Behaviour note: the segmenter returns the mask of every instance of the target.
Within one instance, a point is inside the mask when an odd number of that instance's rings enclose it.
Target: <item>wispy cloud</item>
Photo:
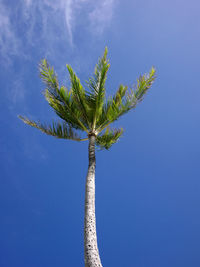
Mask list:
[[[88,32],[93,35],[99,35],[103,34],[104,30],[108,27],[113,16],[113,11],[115,6],[116,0],[53,0],[45,0],[41,1],[37,0],[20,0],[16,5],[10,6],[3,2],[0,3],[0,50],[1,56],[9,58],[10,55],[21,55],[24,47],[29,46],[37,45],[41,40],[49,44],[50,42],[54,44],[57,41],[62,39],[68,41],[71,46],[72,47],[79,44],[74,43],[74,35],[79,32],[80,27],[84,27],[84,31]],[[20,13],[20,21],[13,20],[14,16],[17,20],[16,13]],[[23,27],[24,32],[22,36],[20,30]],[[26,38],[26,43],[21,39]],[[23,24],[20,27],[19,23]]]
[[[88,22],[87,25],[88,30],[93,34],[98,35],[103,33],[106,27],[108,27],[113,16],[114,6],[116,2],[116,0],[99,0],[95,1],[91,0],[67,0],[64,2],[65,10],[65,17],[68,34],[69,34],[70,44],[73,45],[73,32],[78,24],[79,20],[81,20],[81,12],[85,12],[84,13],[82,17],[84,20]]]
[[[62,64],[63,55],[67,51],[71,55],[80,48],[80,35],[83,41],[89,38],[89,43],[94,42],[98,40],[109,26],[112,19],[117,0],[53,0],[20,0],[11,5],[5,0],[0,1],[0,60],[1,64],[8,68],[11,73],[12,68],[16,59],[23,64],[18,67],[17,74],[17,81],[10,81],[12,84],[12,97],[11,101],[13,105],[20,103],[24,100],[26,95],[24,87],[27,69],[23,67],[27,62],[27,67],[30,68],[29,62],[37,63],[38,59],[44,56],[55,62],[60,60]],[[78,60],[73,55],[73,62],[77,65]]]
[[[103,1],[99,1],[99,4],[95,6],[93,10],[91,11],[89,15],[92,32],[96,34],[102,34],[106,27],[108,27],[113,16],[114,6],[114,0],[101,0]]]
[[[1,60],[6,61],[6,63],[10,63],[10,56],[15,55],[17,54],[20,46],[20,40],[17,36],[12,25],[10,17],[11,17],[10,14],[9,10],[2,4],[4,3],[0,3],[0,52]]]
[[[71,47],[73,44],[72,28],[72,2],[73,1],[69,0],[67,2],[66,0],[65,9],[65,19],[68,33]]]
[[[59,0],[46,0],[42,1],[24,0],[26,8],[26,15],[29,9],[29,14],[32,18],[32,23],[36,23],[33,19],[38,17],[34,15],[38,10],[42,18],[43,23],[41,26],[43,30],[47,29],[47,22],[51,24],[53,23],[59,27],[63,29],[62,18],[65,22],[66,31],[62,31],[67,33],[68,37],[68,41],[72,47],[74,44],[74,34],[79,30],[78,27],[83,22],[87,21],[87,24],[83,23],[89,32],[95,35],[103,34],[104,31],[109,25],[113,16],[113,12],[116,4],[116,0]],[[46,36],[47,31],[43,31],[43,36]],[[53,34],[53,32],[50,33]]]

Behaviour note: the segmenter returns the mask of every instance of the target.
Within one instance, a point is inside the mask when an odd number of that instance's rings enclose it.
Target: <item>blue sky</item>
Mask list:
[[[107,95],[112,95],[121,83],[132,86],[138,76],[148,71],[153,64],[157,70],[157,80],[142,103],[133,111],[123,117],[117,124],[125,128],[125,133],[119,142],[108,151],[97,152],[96,184],[96,207],[98,240],[103,266],[128,267],[200,267],[200,212],[199,208],[200,198],[200,126],[199,122],[200,108],[199,68],[200,56],[200,19],[199,15],[200,3],[196,0],[187,1],[175,0],[162,1],[158,0],[96,0],[43,0],[0,0],[0,109],[1,113],[0,158],[1,175],[0,182],[0,267],[46,267],[83,266],[83,239],[84,187],[88,161],[87,156],[87,143],[77,143],[53,138],[25,125],[17,117],[18,113],[48,123],[57,118],[44,99],[42,92],[44,87],[39,78],[38,71],[38,62],[45,57],[55,68],[61,83],[69,84],[66,68],[66,62],[71,65],[83,82],[90,76],[98,59],[107,44],[111,66],[107,82]]]

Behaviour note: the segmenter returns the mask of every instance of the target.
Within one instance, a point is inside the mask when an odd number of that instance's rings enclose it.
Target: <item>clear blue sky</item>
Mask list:
[[[17,118],[18,113],[33,119],[49,122],[56,117],[46,102],[42,93],[44,86],[39,79],[38,70],[38,63],[44,56],[54,66],[61,82],[69,85],[66,63],[70,63],[83,82],[92,74],[95,63],[107,44],[111,66],[107,82],[107,95],[111,95],[121,83],[131,86],[139,75],[149,71],[153,64],[157,70],[157,80],[142,103],[133,111],[123,117],[117,124],[125,128],[125,133],[119,142],[112,147],[110,151],[101,151],[97,153],[96,183],[96,207],[98,240],[103,266],[120,267],[200,267],[200,261],[200,119],[200,18],[199,14],[200,4],[199,0],[122,0],[53,0],[0,0],[0,122],[1,126],[0,145],[0,267],[76,267],[83,266],[83,240],[84,186],[88,163],[87,154],[87,143],[76,143],[47,136],[24,124]]]

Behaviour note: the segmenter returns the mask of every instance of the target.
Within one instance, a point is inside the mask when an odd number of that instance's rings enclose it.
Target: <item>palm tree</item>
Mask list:
[[[68,139],[76,141],[84,141],[89,140],[89,145],[88,149],[89,157],[89,163],[86,181],[85,196],[84,242],[84,255],[86,267],[102,267],[97,244],[95,206],[95,147],[102,149],[109,149],[113,144],[117,142],[123,132],[123,129],[111,129],[110,124],[118,119],[130,110],[136,107],[152,84],[155,79],[155,69],[152,67],[149,73],[139,77],[134,89],[128,90],[128,86],[120,85],[114,96],[106,99],[105,94],[105,84],[108,70],[110,66],[107,56],[107,48],[105,48],[104,54],[99,60],[92,77],[88,80],[86,85],[89,90],[86,91],[70,65],[67,66],[71,83],[70,90],[63,86],[59,86],[58,80],[53,68],[50,66],[44,58],[39,65],[40,77],[46,85],[45,93],[45,97],[47,101],[61,119],[61,122],[54,122],[50,125],[45,124],[33,121],[25,117],[19,116],[25,123],[38,129],[47,134],[60,138]],[[83,132],[87,135],[82,138],[79,132]]]

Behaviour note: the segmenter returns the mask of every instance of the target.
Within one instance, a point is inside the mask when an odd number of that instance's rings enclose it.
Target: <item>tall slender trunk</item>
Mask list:
[[[96,136],[93,135],[89,136],[89,146],[88,150],[89,154],[89,163],[87,177],[86,181],[85,198],[85,210],[84,231],[84,247],[85,263],[85,267],[102,267],[97,244],[96,224],[95,211],[95,162],[96,164],[95,155],[95,137]]]

